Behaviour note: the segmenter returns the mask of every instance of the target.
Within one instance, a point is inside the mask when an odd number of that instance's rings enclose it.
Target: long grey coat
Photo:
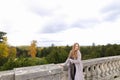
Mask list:
[[[84,80],[83,69],[83,65],[81,59],[81,52],[78,50],[77,54],[78,56],[77,60],[73,60],[68,57],[69,58],[65,61],[64,66],[68,66],[68,80],[72,80],[70,74],[70,64],[69,66],[70,62],[75,64],[76,69],[75,80]]]

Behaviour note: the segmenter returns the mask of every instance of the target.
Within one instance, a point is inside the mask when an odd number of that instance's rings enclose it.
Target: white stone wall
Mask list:
[[[43,65],[35,66],[27,67],[15,68],[14,70],[8,71],[1,71],[0,74],[0,80],[62,80],[63,76],[64,76],[63,73],[63,69],[57,65],[53,64],[46,64],[48,65]]]
[[[14,80],[14,70],[11,70],[7,71],[1,71],[0,74],[0,80]]]

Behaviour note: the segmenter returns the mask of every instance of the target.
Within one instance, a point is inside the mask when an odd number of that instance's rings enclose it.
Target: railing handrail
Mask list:
[[[99,64],[104,62],[108,62],[116,60],[119,60],[120,58],[120,56],[111,56],[107,57],[104,57],[91,59],[86,60],[82,60],[83,64],[83,66],[88,66],[96,64]]]

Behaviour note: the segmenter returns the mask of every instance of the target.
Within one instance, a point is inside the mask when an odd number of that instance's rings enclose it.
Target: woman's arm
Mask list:
[[[67,59],[64,64],[65,66],[69,64],[70,63],[70,59],[71,51],[70,51]]]
[[[68,65],[70,61],[70,59],[68,57],[64,64],[64,66]]]

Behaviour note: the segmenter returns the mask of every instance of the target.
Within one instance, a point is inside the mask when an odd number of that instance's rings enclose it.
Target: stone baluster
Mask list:
[[[115,63],[116,69],[116,73],[118,73],[119,72],[118,67],[118,60],[116,60]]]
[[[111,76],[112,73],[112,68],[111,61],[109,61],[108,64],[109,71],[108,72]]]
[[[119,70],[120,73],[120,60],[118,60]]]
[[[118,60],[118,68],[119,72],[118,73],[120,74],[120,60]],[[120,75],[119,75],[119,76],[120,76]]]
[[[96,66],[94,65],[92,65],[91,68],[91,74],[92,80],[96,80],[96,71],[95,70]]]
[[[116,60],[115,65],[116,63],[116,69],[117,67],[116,71],[118,77],[120,73],[119,70],[119,60]]]
[[[105,75],[108,76],[109,74],[109,69],[108,64],[110,63],[107,62],[106,61],[104,66],[105,68]]]
[[[115,68],[116,70],[115,61],[112,61],[112,66],[113,64],[112,68],[113,66],[113,74],[116,74]]]
[[[84,67],[85,75],[85,80],[91,80],[91,75],[90,68],[92,67],[88,66],[86,66]]]
[[[114,61],[115,69],[115,74],[117,71],[117,63],[116,65],[117,60]]]
[[[100,67],[101,64],[96,64],[96,68],[95,71],[96,69],[96,74],[97,80],[100,80],[101,76],[101,72]]]
[[[111,61],[111,67],[112,69],[111,74],[115,73],[114,72],[114,68],[113,61]]]
[[[87,66],[85,66],[83,67],[84,75],[85,80],[87,77]]]
[[[104,63],[102,63],[100,67],[101,71],[101,76],[104,77],[105,76],[105,72]]]
[[[119,72],[119,61],[118,59],[116,63],[117,67],[117,72]]]
[[[118,60],[118,65],[119,67],[118,68],[120,73],[120,60]]]

